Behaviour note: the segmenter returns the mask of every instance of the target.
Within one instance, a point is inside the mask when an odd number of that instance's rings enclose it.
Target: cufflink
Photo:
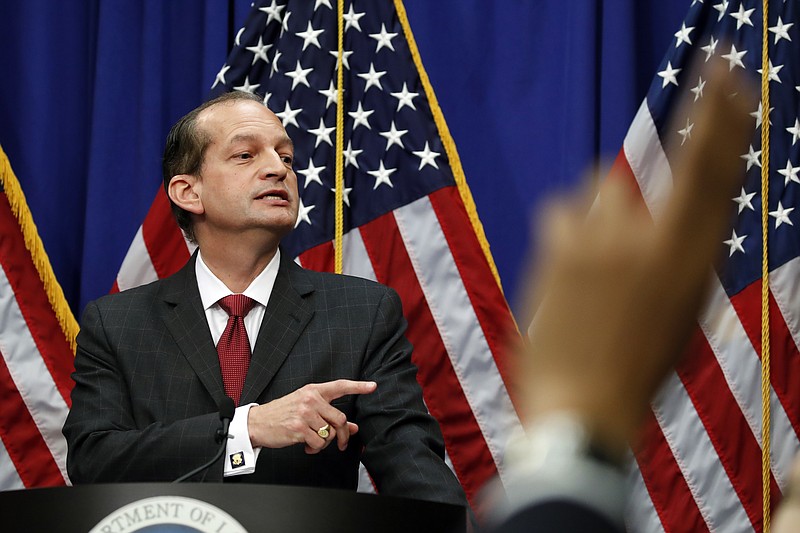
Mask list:
[[[243,451],[240,451],[229,455],[229,459],[230,463],[232,469],[240,468],[245,466],[245,460]]]

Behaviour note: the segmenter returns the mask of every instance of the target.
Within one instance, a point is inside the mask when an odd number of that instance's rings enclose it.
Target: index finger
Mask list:
[[[378,385],[373,381],[358,381],[343,379],[317,384],[317,388],[320,395],[328,402],[347,395],[356,394],[368,394],[374,392]]]
[[[745,173],[740,155],[747,152],[747,144],[751,136],[752,128],[749,111],[752,104],[747,97],[749,93],[746,81],[730,71],[724,64],[714,63],[707,70],[707,91],[698,108],[694,125],[694,134],[686,150],[679,155],[674,166],[674,190],[664,214],[662,236],[668,239],[672,235],[682,236],[681,248],[684,255],[699,253],[710,261],[718,248],[708,245],[723,234],[731,212],[731,199],[743,181]]]

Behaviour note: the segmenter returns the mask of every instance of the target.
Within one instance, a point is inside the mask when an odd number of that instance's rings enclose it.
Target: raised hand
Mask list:
[[[595,438],[618,451],[624,449],[659,384],[679,358],[702,302],[711,268],[732,215],[732,198],[745,175],[738,155],[745,152],[752,125],[748,113],[753,103],[744,101],[740,80],[735,79],[725,66],[718,64],[708,72],[708,90],[699,110],[692,141],[673,161],[674,188],[658,220],[653,221],[637,192],[613,176],[604,181],[590,210],[590,200],[566,202],[552,207],[544,218],[540,267],[529,297],[538,304],[530,332],[530,344],[523,355],[524,367],[521,386],[531,418],[555,411],[568,411],[582,417]]]

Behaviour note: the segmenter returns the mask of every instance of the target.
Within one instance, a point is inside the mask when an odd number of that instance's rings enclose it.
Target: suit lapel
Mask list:
[[[303,269],[294,263],[282,249],[279,270],[259,332],[241,397],[241,404],[255,402],[274,377],[314,314],[311,306],[304,298],[314,290]]]
[[[168,330],[200,380],[213,398],[220,398],[225,394],[217,352],[212,340],[198,290],[195,272],[196,252],[180,271],[162,282],[161,296],[164,303],[164,321]]]

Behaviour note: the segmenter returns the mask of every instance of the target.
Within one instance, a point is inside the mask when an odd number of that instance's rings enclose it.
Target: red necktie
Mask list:
[[[226,394],[234,400],[235,405],[239,405],[240,396],[248,369],[251,355],[250,346],[244,322],[244,318],[256,303],[254,300],[242,294],[232,294],[219,300],[218,304],[230,316],[217,346],[224,386]]]

